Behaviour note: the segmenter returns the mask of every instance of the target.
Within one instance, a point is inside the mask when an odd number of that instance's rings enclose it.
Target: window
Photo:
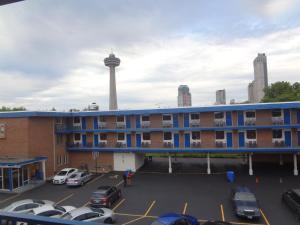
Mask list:
[[[282,131],[281,129],[275,129],[277,130],[273,130],[273,139],[282,139],[283,136]]]
[[[90,219],[99,217],[99,214],[95,212],[91,212],[86,214],[86,219]]]
[[[100,133],[100,140],[105,141],[107,140],[107,134],[105,133]]]
[[[214,114],[214,118],[217,119],[223,119],[224,117],[224,112],[215,112]]]
[[[281,109],[275,109],[277,110],[272,110],[272,117],[281,117],[282,115]]]
[[[123,133],[118,133],[117,136],[117,140],[120,141],[124,141],[125,139],[125,134]]]
[[[249,139],[256,139],[256,130],[247,130],[246,133],[246,138]]]
[[[190,114],[191,121],[192,120],[200,120],[200,114],[198,113],[192,113],[194,114]]]
[[[223,131],[216,131],[216,139],[219,140],[224,140],[225,138],[225,132]]]
[[[0,138],[5,138],[5,124],[0,124]]]
[[[34,203],[30,203],[25,205],[26,207],[26,209],[31,209],[39,207],[39,205]]]
[[[58,145],[63,143],[63,135],[61,134],[56,134],[56,144]]]
[[[52,217],[50,216],[62,215],[63,213],[59,211],[53,210],[48,210],[50,211],[46,211],[38,214],[37,215],[41,216]]]
[[[142,140],[146,141],[150,141],[151,139],[150,133],[143,133],[142,136]]]
[[[74,220],[79,221],[85,220],[86,216],[86,214],[81,214],[83,215],[80,215],[74,218]]]
[[[117,116],[117,122],[125,122],[125,120],[124,116]]]
[[[162,117],[163,121],[171,121],[172,120],[172,116],[169,114],[164,114]]]
[[[149,121],[150,121],[150,116],[146,115],[143,115],[141,118],[142,122]]]
[[[200,140],[201,139],[200,132],[198,131],[192,132],[192,133],[191,137],[192,135],[192,140]]]
[[[246,111],[245,113],[245,117],[248,118],[255,118],[256,116],[256,115],[255,111]]]
[[[74,117],[73,119],[73,123],[76,124],[80,124],[81,122],[80,117]]]
[[[59,117],[55,119],[55,123],[58,124],[63,124],[63,118]]]
[[[102,116],[99,117],[99,122],[106,122],[106,118]]]
[[[75,133],[74,136],[74,140],[76,141],[80,141],[81,139],[81,134],[79,133]]]
[[[165,132],[163,136],[165,141],[171,141],[172,139],[172,133],[170,132]]]
[[[16,211],[22,211],[27,209],[26,206],[27,205],[22,205],[17,207],[13,210]]]

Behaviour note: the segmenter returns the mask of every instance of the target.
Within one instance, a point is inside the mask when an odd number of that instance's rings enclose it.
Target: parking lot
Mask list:
[[[123,195],[119,202],[114,205],[113,208],[117,216],[117,224],[148,225],[159,215],[170,212],[183,213],[189,214],[198,218],[200,222],[212,219],[224,220],[236,224],[245,225],[249,224],[284,225],[295,225],[299,223],[294,215],[281,202],[281,193],[288,188],[295,188],[299,187],[299,177],[294,177],[291,172],[289,166],[281,168],[277,166],[268,168],[262,167],[253,167],[256,175],[251,177],[247,174],[247,167],[232,163],[227,164],[215,162],[211,172],[216,174],[208,175],[205,174],[205,165],[200,165],[199,168],[193,164],[195,160],[187,161],[178,159],[174,166],[175,173],[171,174],[167,174],[165,159],[154,161],[134,175],[132,185],[125,188],[123,186],[122,178],[120,173],[112,173],[100,175],[82,187],[74,188],[69,188],[64,185],[54,185],[48,183],[38,188],[19,195],[0,194],[0,207],[4,207],[10,203],[22,199],[30,198],[51,200],[61,205],[72,205],[78,207],[88,205],[91,194],[98,186],[105,185],[115,185],[122,189]],[[262,217],[259,221],[250,221],[237,219],[233,212],[230,200],[230,189],[236,185],[244,185],[249,187],[256,195],[259,201],[261,207]],[[224,173],[227,168],[232,168],[236,173],[237,178],[235,183],[228,183]],[[157,170],[149,170],[153,167],[157,168]]]

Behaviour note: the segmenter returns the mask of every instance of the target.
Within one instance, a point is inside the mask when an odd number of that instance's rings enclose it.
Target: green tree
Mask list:
[[[300,83],[297,82],[293,84],[289,84],[291,83],[284,81],[280,81],[282,82],[277,82],[270,85],[263,91],[265,91],[265,95],[261,102],[283,102],[296,101],[300,101]]]
[[[11,108],[11,107],[2,106],[0,109],[0,112],[4,112],[15,111],[26,111],[26,108],[24,107],[15,107]]]

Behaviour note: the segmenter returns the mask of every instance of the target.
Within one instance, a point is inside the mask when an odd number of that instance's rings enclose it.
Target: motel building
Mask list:
[[[249,176],[254,174],[253,162],[267,162],[271,161],[291,164],[293,169],[291,173],[298,175],[298,160],[300,149],[300,102],[290,102],[288,103],[268,103],[177,108],[163,109],[99,111],[65,112],[4,112],[0,114],[0,191],[12,192],[28,188],[32,185],[39,184],[50,178],[58,171],[67,167],[85,168],[93,172],[101,172],[105,170],[123,171],[129,169],[136,171],[143,165],[146,153],[155,153],[166,154],[169,158],[169,173],[172,173],[172,155],[183,153],[206,153],[207,174],[211,173],[210,158],[214,153],[231,154],[243,154],[247,157]]]

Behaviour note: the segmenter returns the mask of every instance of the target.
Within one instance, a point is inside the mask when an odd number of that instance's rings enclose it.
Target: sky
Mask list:
[[[83,109],[93,102],[97,103],[101,110],[108,110],[109,71],[102,61],[112,52],[121,59],[121,65],[116,69],[117,91],[119,109],[160,108],[177,107],[178,86],[184,84],[189,86],[192,96],[192,106],[211,105],[215,103],[215,90],[226,89],[227,101],[234,99],[238,102],[247,100],[247,86],[253,79],[253,61],[258,53],[267,53],[269,84],[278,81],[300,82],[300,0],[185,0],[88,0],[26,0],[24,1],[0,7],[0,105],[13,107],[22,106],[30,110],[49,110],[54,107],[58,110],[67,110],[71,108]]]

